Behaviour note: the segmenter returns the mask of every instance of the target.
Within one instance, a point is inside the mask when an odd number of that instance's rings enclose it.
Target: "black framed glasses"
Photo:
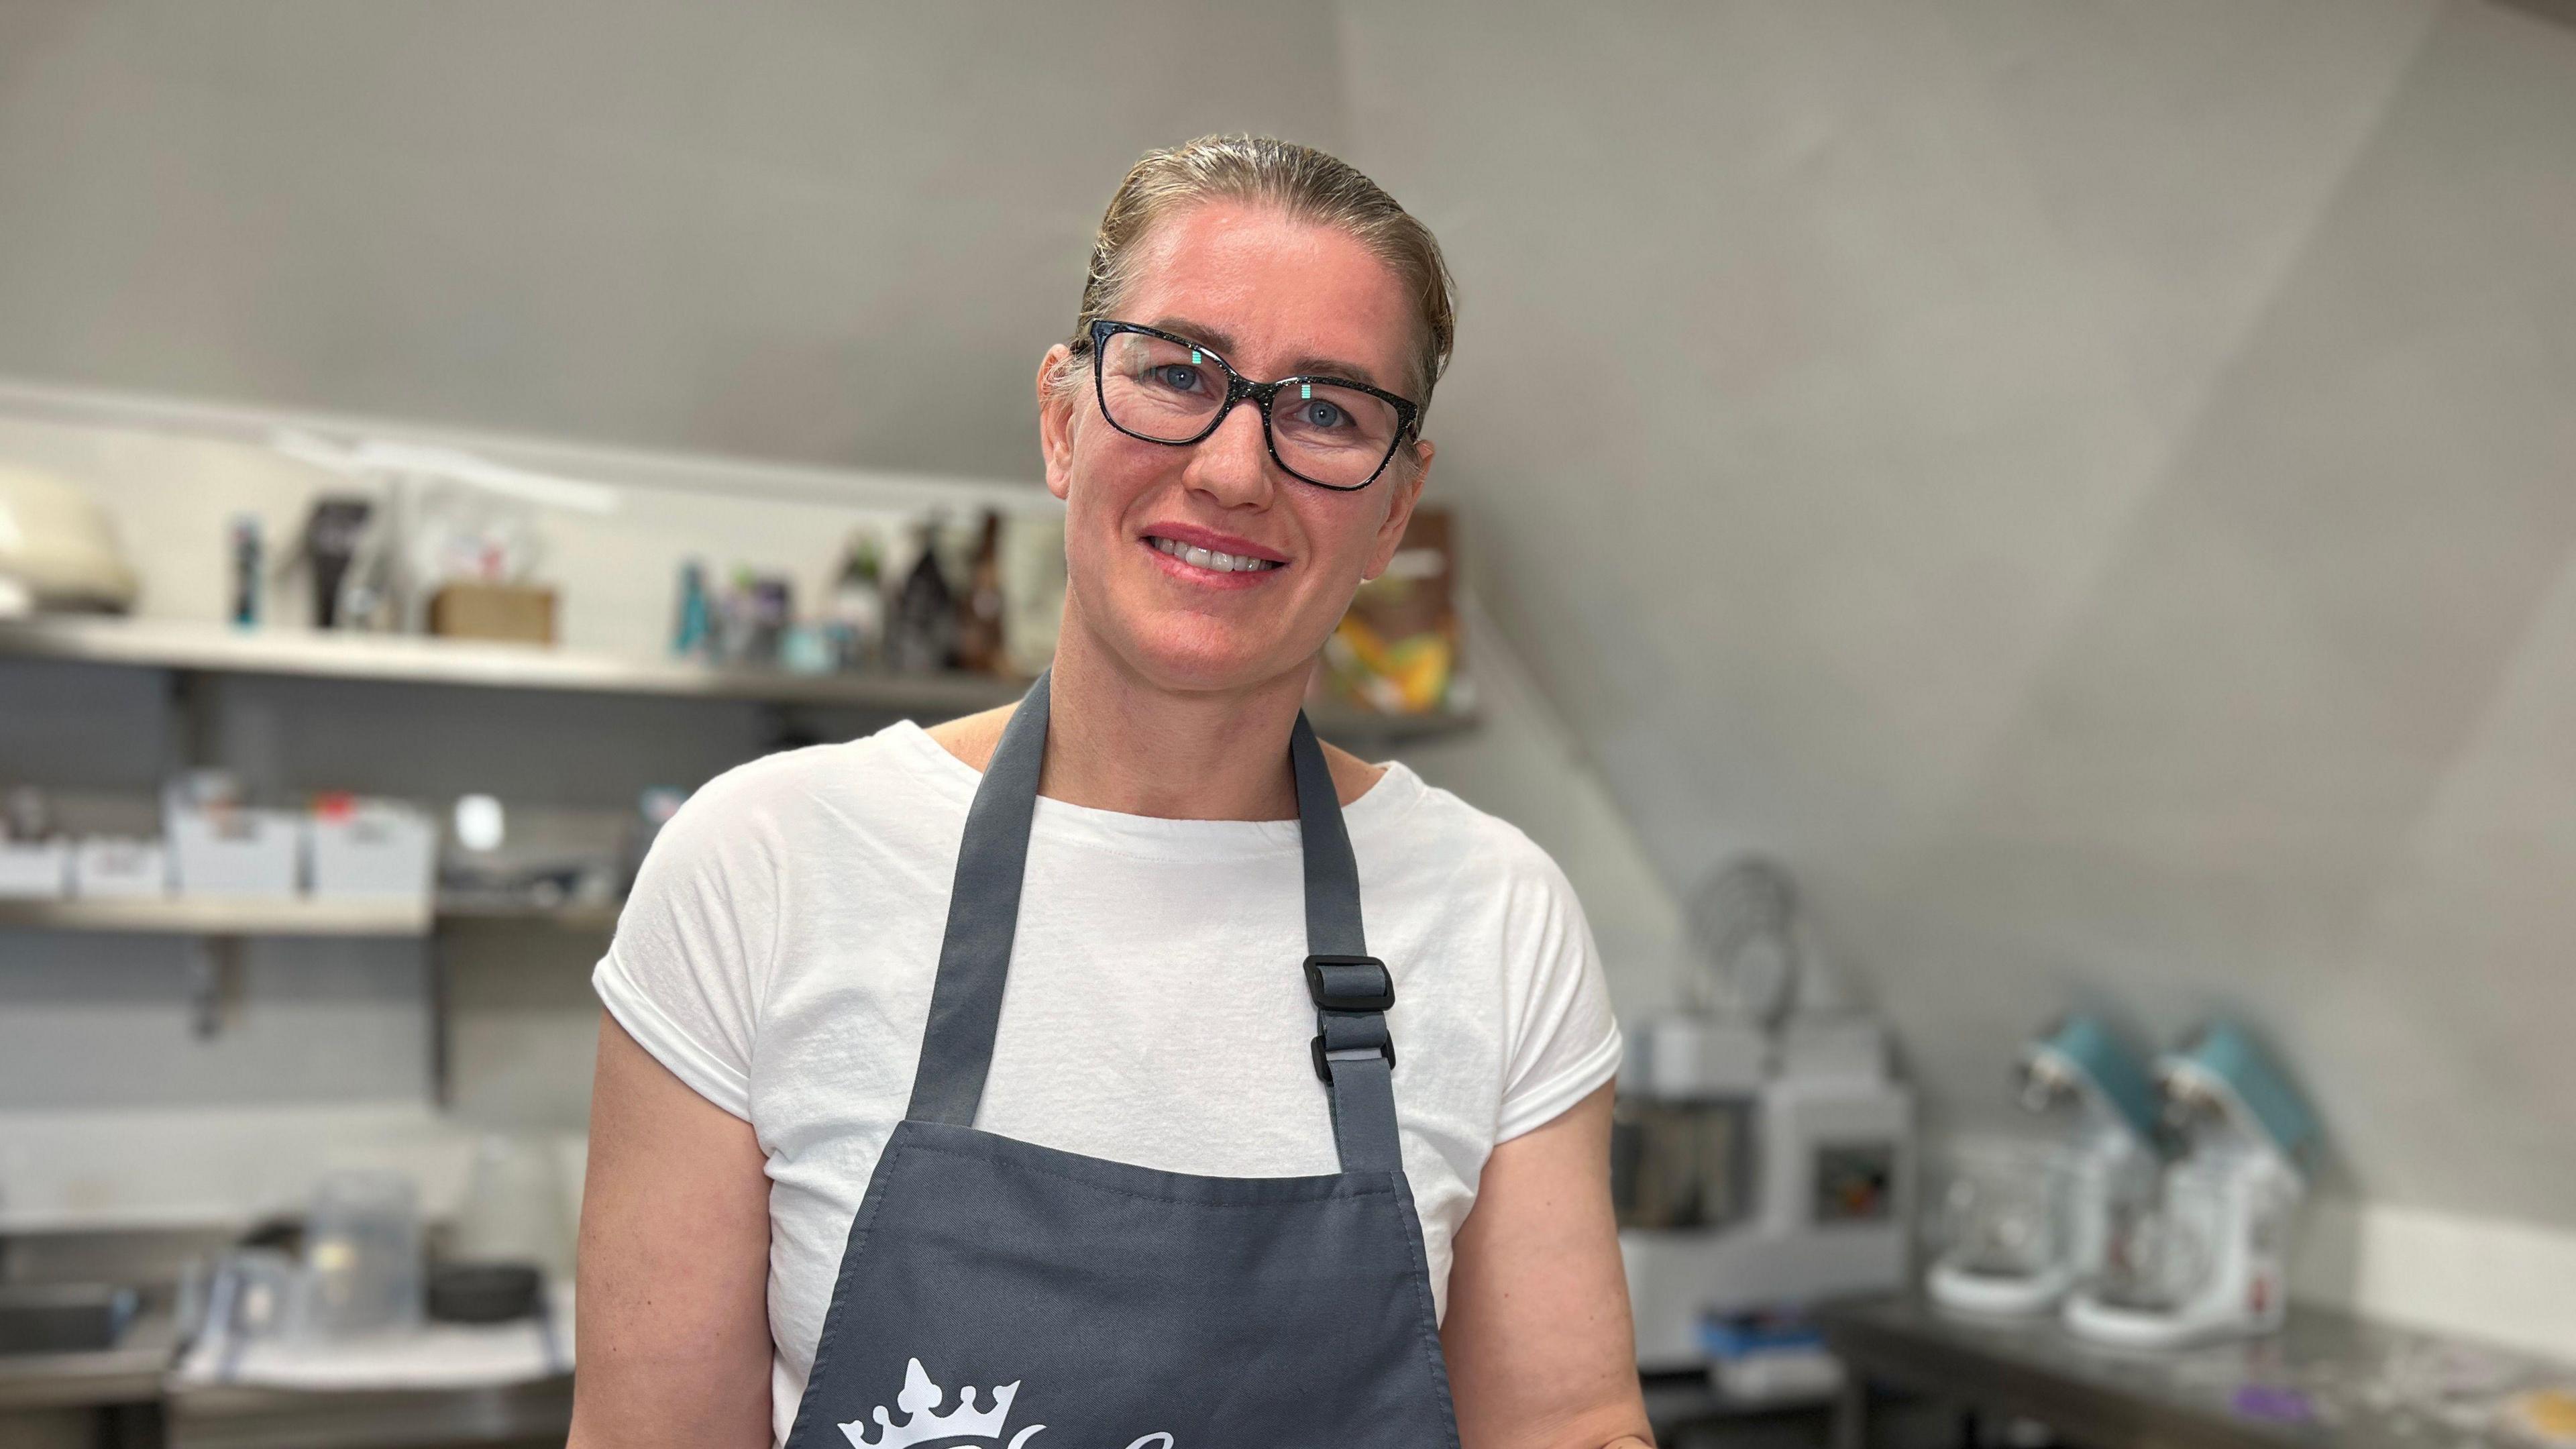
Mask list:
[[[1212,350],[1185,338],[1132,323],[1096,320],[1086,337],[1094,360],[1095,390],[1104,418],[1121,432],[1147,442],[1188,447],[1213,434],[1236,404],[1250,398],[1262,416],[1266,449],[1282,470],[1306,483],[1336,491],[1357,491],[1373,483],[1417,425],[1420,408],[1415,402],[1357,381],[1329,376],[1295,376],[1271,382],[1251,382]]]

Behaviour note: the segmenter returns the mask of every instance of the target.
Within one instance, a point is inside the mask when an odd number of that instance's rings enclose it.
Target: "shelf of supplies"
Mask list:
[[[1377,743],[1436,738],[1473,729],[1478,717],[1469,711],[1439,711],[1416,714],[1395,714],[1326,705],[1311,707],[1307,711],[1311,725],[1321,739],[1337,742],[1355,741]]]
[[[422,936],[437,922],[523,922],[577,931],[613,930],[623,903],[614,901],[549,905],[484,898],[440,896],[433,907],[410,901],[163,896],[122,898],[0,899],[0,927],[107,933],[221,936]]]
[[[42,659],[194,672],[448,685],[519,690],[704,698],[960,713],[987,708],[1016,698],[1023,685],[984,675],[877,672],[804,675],[772,668],[714,665],[692,660],[638,658],[541,646],[416,636],[281,629],[242,629],[180,621],[69,618],[0,623],[0,658]]]
[[[569,931],[610,931],[615,927],[623,905],[622,901],[572,902],[550,905],[509,899],[467,895],[442,895],[437,902],[436,915],[441,922],[495,922],[546,925]]]
[[[173,896],[120,898],[0,899],[0,927],[72,931],[213,936],[423,936],[430,930],[432,915],[426,901],[403,900]]]
[[[57,618],[0,622],[0,659],[40,659],[202,673],[432,684],[519,690],[742,700],[769,703],[919,712],[945,718],[1009,703],[1025,688],[1020,681],[962,673],[851,672],[809,675],[762,667],[714,665],[694,660],[640,658],[539,646],[412,636],[274,629],[243,630],[207,623],[99,618]],[[1474,727],[1473,712],[1398,715],[1320,706],[1310,714],[1317,732],[1327,739],[1382,741],[1429,738]]]

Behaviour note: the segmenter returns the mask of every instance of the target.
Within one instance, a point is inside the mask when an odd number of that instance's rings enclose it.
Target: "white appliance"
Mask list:
[[[1651,1372],[1708,1366],[1703,1320],[1900,1288],[1906,1277],[1914,1143],[1913,1096],[1889,1071],[1887,1041],[1878,1023],[1833,1001],[1800,937],[1787,876],[1766,862],[1750,860],[1717,877],[1694,904],[1694,926],[1708,970],[1692,1009],[1649,1021],[1632,1033],[1614,1141],[1614,1193],[1641,1368]]]
[[[121,612],[131,607],[139,591],[139,579],[124,557],[108,515],[72,481],[17,464],[0,463],[0,619],[51,611]]]
[[[2155,1208],[2132,1233],[2127,1260],[2067,1300],[2064,1320],[2072,1331],[2096,1342],[2140,1348],[2165,1348],[2276,1329],[2286,1312],[2286,1269],[2294,1220],[2306,1183],[2298,1160],[2319,1135],[2314,1116],[2287,1079],[2244,1031],[2221,1021],[2158,1061],[2157,1074],[2168,1116],[2185,1133],[2185,1154],[2164,1176]]]
[[[1942,1251],[1926,1277],[1927,1294],[1937,1306],[1979,1316],[2025,1316],[2055,1310],[2072,1290],[2128,1259],[2128,1236],[2157,1188],[2156,1092],[2143,1066],[2103,1021],[2074,1014],[2023,1046],[2018,1065],[2021,1104],[2035,1114],[2072,1117],[2065,1143],[1961,1142],[1952,1152],[1953,1168],[1940,1198]]]

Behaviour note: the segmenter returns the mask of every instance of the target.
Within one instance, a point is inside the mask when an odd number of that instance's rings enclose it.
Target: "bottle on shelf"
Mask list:
[[[918,673],[954,667],[958,619],[955,593],[941,569],[937,545],[940,519],[936,515],[917,525],[917,558],[898,591],[888,638],[889,662],[897,669]]]
[[[883,567],[877,535],[871,530],[861,529],[851,535],[829,604],[826,625],[834,667],[844,670],[867,668],[877,664],[884,646],[886,629]]]
[[[969,569],[968,586],[958,600],[957,668],[980,673],[998,672],[1003,666],[1004,605],[1000,564],[1000,517],[990,508],[983,513],[980,531]]]
[[[680,596],[672,641],[672,654],[683,657],[705,655],[711,651],[713,644],[713,609],[705,566],[699,559],[689,559],[683,563],[679,583]]]
[[[260,624],[264,573],[261,518],[255,513],[243,512],[235,515],[230,528],[230,582],[231,586],[230,619],[236,627],[251,628]]]

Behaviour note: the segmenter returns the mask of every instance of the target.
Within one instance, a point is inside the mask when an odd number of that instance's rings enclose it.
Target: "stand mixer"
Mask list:
[[[2142,1065],[2102,1021],[2075,1014],[2024,1046],[2018,1065],[2021,1104],[2034,1113],[2074,1112],[2073,1142],[2066,1144],[1964,1144],[1945,1205],[1948,1246],[1927,1275],[1926,1290],[1937,1306],[1973,1315],[2022,1316],[2051,1311],[2079,1284],[2092,1281],[2124,1256],[2129,1223],[2157,1186],[2156,1094]]]
[[[2139,1348],[2162,1348],[2276,1329],[2286,1311],[2286,1268],[2293,1216],[2306,1188],[2299,1158],[2319,1134],[2312,1112],[2251,1036],[2224,1021],[2207,1027],[2184,1047],[2159,1059],[2156,1072],[2169,1119],[2185,1136],[2185,1156],[2165,1173],[2156,1209],[2138,1223],[2125,1261],[2068,1300],[2064,1319],[2072,1332],[2100,1343]]]

